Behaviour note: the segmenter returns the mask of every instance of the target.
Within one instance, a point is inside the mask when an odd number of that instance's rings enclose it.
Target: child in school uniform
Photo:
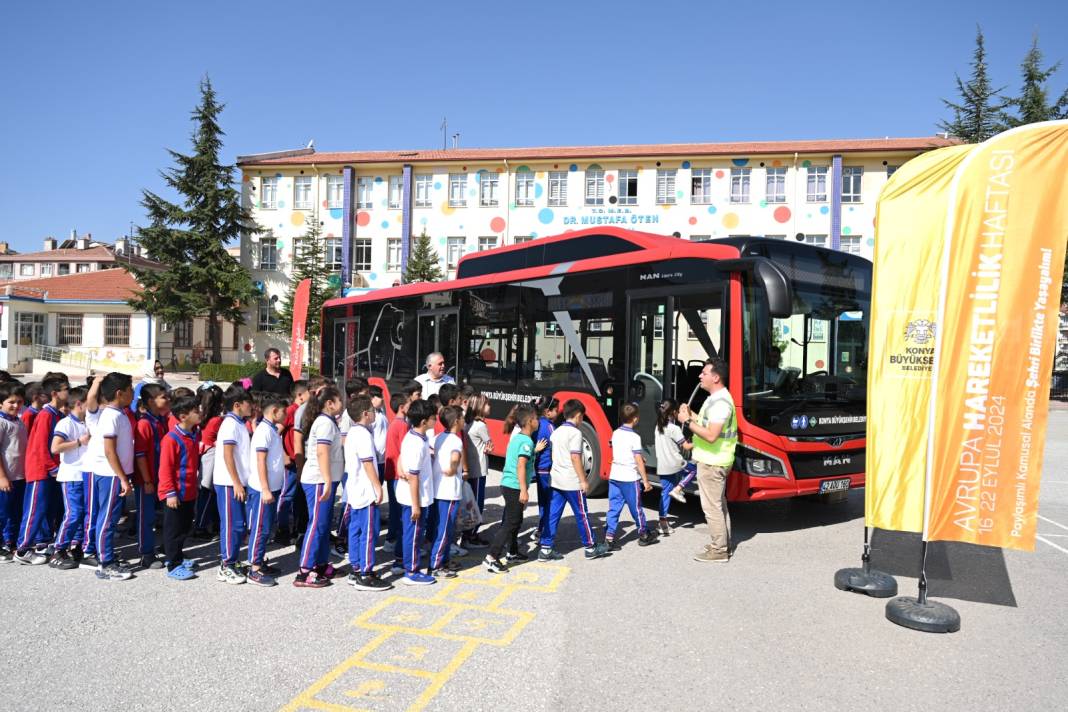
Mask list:
[[[658,474],[661,486],[658,526],[661,536],[669,536],[671,531],[667,518],[672,498],[685,504],[684,488],[692,482],[696,475],[696,464],[687,461],[687,456],[694,446],[685,439],[682,429],[677,422],[678,404],[673,399],[665,399],[658,407],[657,423],[654,434]]]
[[[529,500],[529,485],[535,480],[534,461],[537,452],[532,438],[539,426],[535,410],[529,405],[516,405],[509,413],[504,423],[504,433],[511,433],[505,459],[500,485],[504,500],[504,516],[483,564],[490,573],[506,573],[509,567],[500,559],[506,548],[508,561],[526,561],[529,557],[519,549],[517,537],[522,524],[524,510]]]
[[[200,423],[198,427],[199,443],[200,480],[195,512],[193,538],[206,540],[211,538],[211,531],[218,528],[219,522],[214,489],[214,474],[215,454],[219,430],[224,416],[224,393],[220,387],[213,385],[200,389],[198,393],[200,416]]]
[[[55,429],[51,448],[61,458],[56,481],[62,489],[64,512],[54,543],[54,552],[49,564],[53,568],[64,570],[77,568],[83,556],[83,541],[85,533],[86,500],[83,479],[83,462],[90,436],[85,422],[87,389],[83,387],[69,390],[67,401],[69,409],[68,415],[59,421]]]
[[[442,408],[438,418],[444,429],[435,439],[432,467],[434,483],[435,531],[428,567],[431,575],[438,578],[455,578],[459,565],[450,558],[451,543],[454,537],[464,478],[463,459],[463,421],[461,409],[453,404]]]
[[[163,567],[163,562],[156,557],[156,546],[154,529],[158,498],[157,489],[160,446],[168,431],[167,422],[170,406],[169,396],[162,386],[152,383],[142,384],[140,392],[142,413],[135,427],[135,466],[138,472],[134,484],[137,507],[137,533],[140,567],[144,569],[158,569]]]
[[[612,459],[609,482],[609,508],[606,518],[605,543],[612,552],[619,548],[615,541],[615,535],[622,509],[626,505],[638,527],[639,535],[638,546],[646,546],[655,542],[655,535],[649,531],[641,501],[641,494],[652,490],[645,468],[640,435],[634,430],[639,418],[638,407],[628,403],[621,408],[621,426],[614,431],[611,439]]]
[[[251,439],[245,422],[252,412],[252,397],[240,384],[232,384],[224,394],[224,406],[226,413],[221,423],[216,445],[213,480],[220,521],[220,568],[217,574],[217,580],[229,584],[238,585],[246,582],[245,573],[238,567],[238,554],[245,531],[245,503],[247,496],[246,488],[249,478]]]
[[[536,489],[538,501],[539,517],[535,541],[539,539],[546,529],[550,510],[551,494],[550,472],[552,465],[552,448],[546,447],[535,456]],[[554,422],[559,414],[559,402],[554,398],[545,396],[534,400],[533,406],[539,415],[539,424],[537,432],[534,438],[534,442],[549,441],[555,429]]]
[[[95,482],[88,445],[83,460],[82,480],[85,497],[84,503],[85,517],[82,560],[78,563],[82,567],[98,568],[100,563],[96,551],[97,535],[96,537],[95,520],[97,511],[95,493]],[[103,378],[92,374],[87,378],[88,390],[86,397],[86,409],[84,421],[91,440],[97,428],[103,408],[99,394]]]
[[[388,511],[388,523],[386,537],[386,544],[396,545],[400,540],[402,528],[401,517],[401,506],[396,497],[397,466],[402,442],[408,431],[407,412],[410,401],[410,397],[400,392],[391,397],[391,408],[395,416],[388,426],[384,454],[383,478],[389,502]]]
[[[484,512],[486,485],[489,468],[488,457],[494,446],[485,419],[490,415],[490,402],[484,395],[474,394],[468,401],[465,416],[469,466],[472,471],[468,475],[468,480],[473,490],[480,514]],[[474,531],[466,532],[463,541],[463,547],[483,549],[488,547],[490,542],[481,536],[477,527]],[[477,477],[471,464],[476,459],[478,464],[478,472]]]
[[[335,386],[325,386],[309,400],[304,411],[301,432],[306,434],[307,455],[301,474],[301,482],[308,508],[309,520],[300,551],[299,572],[293,583],[298,587],[321,588],[329,584],[335,570],[329,561],[330,547],[330,525],[335,493],[344,469],[343,445],[337,421],[342,411],[341,394]]]
[[[348,555],[352,569],[347,582],[357,589],[379,591],[392,588],[392,584],[382,580],[374,570],[376,541],[380,528],[379,507],[383,500],[383,490],[379,475],[378,458],[374,444],[373,426],[375,414],[371,398],[359,395],[348,404],[347,411],[353,425],[344,443],[345,466],[348,477],[345,494],[350,513]]]
[[[26,490],[24,494],[22,518],[19,529],[19,536],[15,559],[23,564],[38,565],[48,561],[45,551],[52,538],[60,517],[50,517],[50,503],[55,497],[52,491],[59,468],[59,455],[53,453],[51,446],[55,428],[64,416],[61,411],[66,405],[69,386],[65,378],[51,377],[41,381],[41,394],[49,399],[33,419],[29,432],[25,463]]]
[[[170,406],[170,413],[177,421],[164,438],[160,446],[158,496],[165,506],[163,512],[163,542],[167,577],[173,580],[182,581],[195,578],[195,562],[184,557],[184,543],[193,526],[200,486],[199,463],[198,453],[200,449],[198,430],[201,420],[200,404],[194,395],[174,399]]]
[[[12,562],[17,546],[17,535],[22,516],[22,508],[25,488],[24,469],[28,434],[25,425],[18,415],[23,403],[24,388],[18,382],[0,383],[0,562]]]
[[[570,399],[564,403],[563,410],[564,422],[551,434],[552,466],[550,474],[551,498],[548,521],[542,532],[538,561],[552,561],[564,558],[553,547],[565,504],[569,505],[575,517],[579,535],[585,549],[585,558],[590,559],[599,558],[609,553],[606,544],[596,544],[590,522],[586,497],[588,486],[582,460],[583,435],[579,428],[585,417],[585,406],[578,399]]]
[[[96,426],[92,432],[86,456],[94,488],[96,555],[100,563],[96,573],[97,578],[106,581],[119,581],[133,578],[130,570],[117,562],[113,543],[123,500],[132,490],[131,480],[134,475],[134,443],[133,430],[127,412],[133,397],[132,378],[126,374],[111,372],[103,378],[99,391],[99,398],[103,403]]]
[[[257,425],[251,440],[251,454],[248,499],[249,524],[248,561],[250,569],[247,578],[248,582],[260,586],[269,587],[277,585],[274,573],[265,559],[266,547],[273,531],[277,511],[276,502],[281,493],[285,477],[285,454],[278,428],[285,420],[285,402],[273,395],[267,395],[259,402],[262,416]]]
[[[33,422],[39,412],[49,400],[49,397],[44,394],[41,387],[42,382],[32,382],[25,385],[24,394],[24,407],[21,411],[19,416],[25,426],[28,433],[32,427]]]
[[[345,399],[341,414],[338,419],[338,427],[341,437],[342,449],[350,431],[354,424],[347,411],[347,404],[352,402],[355,397],[367,395],[368,385],[365,379],[359,377],[349,378],[345,385]],[[343,558],[347,555],[348,531],[350,512],[346,497],[342,496],[342,500],[336,530],[332,540],[331,550],[333,554]],[[338,489],[344,492],[347,486],[348,472],[346,468],[343,472]]]
[[[374,414],[374,418],[371,428],[373,443],[375,450],[380,482],[384,474],[386,440],[388,432],[389,420],[385,411],[384,396],[382,388],[378,386],[370,386],[368,390],[372,409]]]
[[[277,532],[275,538],[275,543],[288,544],[292,542],[296,529],[294,525],[294,499],[299,488],[299,473],[297,469],[293,440],[295,413],[309,398],[308,383],[305,379],[294,382],[291,391],[291,402],[285,409],[285,419],[281,433],[284,451],[287,460],[283,485],[277,504]]]
[[[435,577],[420,572],[421,552],[427,513],[433,502],[433,470],[427,432],[433,429],[436,418],[436,408],[428,401],[416,400],[409,405],[407,417],[410,428],[402,441],[397,470],[399,479],[396,486],[397,499],[401,505],[402,534],[397,553],[404,575],[402,581],[407,585],[428,585],[436,583]]]

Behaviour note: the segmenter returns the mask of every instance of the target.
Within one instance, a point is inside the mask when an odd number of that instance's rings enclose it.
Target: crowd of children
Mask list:
[[[509,439],[500,482],[504,515],[491,542],[472,525],[459,532],[457,518],[465,496],[483,513],[493,437],[487,424],[491,403],[471,387],[447,383],[424,401],[421,383],[413,382],[391,397],[392,422],[388,422],[382,390],[359,378],[349,379],[343,393],[328,379],[317,377],[294,383],[290,401],[269,393],[251,393],[243,386],[166,389],[150,382],[134,388],[130,376],[113,372],[74,389],[62,372],[25,386],[0,374],[0,559],[64,570],[92,567],[101,580],[127,580],[135,570],[165,569],[165,576],[178,582],[197,577],[197,563],[185,556],[187,538],[219,539],[219,582],[274,586],[281,571],[266,555],[271,544],[296,545],[296,587],[323,588],[337,575],[331,555],[349,557],[351,586],[372,592],[393,587],[375,567],[381,526],[380,507],[387,507],[386,550],[393,553],[392,571],[407,585],[424,585],[457,575],[457,557],[470,549],[489,548],[482,565],[492,573],[506,573],[510,563],[529,559],[518,539],[532,483],[538,499],[537,559],[545,562],[564,558],[553,547],[566,504],[572,510],[586,558],[600,558],[619,548],[616,536],[620,514],[626,505],[637,527],[640,547],[669,534],[668,508],[695,476],[673,400],[660,403],[654,438],[662,488],[658,521],[650,527],[640,499],[651,488],[637,431],[638,409],[629,403],[621,408],[621,426],[613,433],[608,510],[604,536],[598,543],[589,517],[582,428],[586,410],[581,401],[546,398],[513,407],[501,434]],[[136,535],[137,560],[128,563],[117,556],[115,540],[122,533]]]

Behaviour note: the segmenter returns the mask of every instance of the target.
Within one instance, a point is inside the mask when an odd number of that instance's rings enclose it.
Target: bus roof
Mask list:
[[[540,278],[550,276],[687,257],[714,259],[732,259],[740,256],[739,246],[719,241],[695,242],[675,237],[605,226],[569,232],[517,245],[510,245],[465,256],[459,262],[456,279],[439,282],[421,282],[380,289],[364,294],[333,299],[324,304],[324,308],[348,304],[377,301],[384,298],[396,298]]]

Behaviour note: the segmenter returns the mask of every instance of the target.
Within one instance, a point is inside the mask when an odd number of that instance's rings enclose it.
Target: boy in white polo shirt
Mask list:
[[[450,546],[454,537],[456,520],[461,499],[464,475],[462,459],[464,445],[462,440],[463,426],[463,414],[459,406],[449,405],[441,409],[439,416],[444,431],[436,437],[432,464],[435,494],[434,506],[436,510],[434,539],[430,552],[429,572],[436,577],[455,578],[459,566],[450,559]]]
[[[96,550],[100,565],[95,575],[103,581],[128,580],[133,574],[117,562],[113,545],[115,528],[121,513],[123,499],[132,491],[130,481],[134,468],[133,430],[127,410],[133,398],[132,380],[129,375],[113,372],[104,377],[98,394],[104,403],[88,446],[87,457],[94,488]]]
[[[610,550],[619,550],[614,541],[620,514],[625,503],[638,527],[639,535],[638,546],[646,546],[655,542],[655,536],[649,531],[641,501],[641,494],[652,490],[645,468],[640,437],[634,429],[639,420],[637,407],[628,403],[621,408],[621,426],[614,431],[611,439],[612,459],[609,482],[609,508],[606,518],[605,543]]]
[[[606,544],[595,544],[586,501],[587,485],[582,459],[583,436],[579,427],[584,420],[585,406],[578,399],[570,399],[564,403],[562,412],[565,419],[561,426],[555,429],[550,437],[552,464],[550,472],[551,495],[547,525],[542,531],[538,561],[552,561],[564,558],[554,548],[554,542],[565,504],[570,505],[575,517],[579,535],[585,549],[585,557],[589,559],[599,558],[609,553]]]
[[[374,572],[376,540],[380,529],[379,507],[383,499],[383,487],[379,477],[378,462],[372,430],[375,415],[370,397],[358,396],[349,401],[347,412],[353,424],[344,443],[345,470],[348,474],[345,496],[350,515],[348,533],[348,555],[352,569],[347,582],[357,589],[379,591],[392,588],[391,584],[383,580]]]
[[[250,394],[239,384],[232,384],[224,395],[225,414],[219,430],[216,447],[213,480],[220,519],[220,552],[221,560],[217,580],[230,584],[243,584],[246,580],[245,574],[237,568],[238,553],[245,528],[244,508],[247,495],[245,488],[249,480],[251,441],[245,420],[252,414],[252,400]]]
[[[436,579],[419,571],[421,550],[427,511],[434,501],[431,455],[426,433],[433,428],[435,417],[434,406],[427,401],[417,400],[409,406],[407,417],[410,428],[402,441],[398,467],[398,477],[407,481],[398,481],[396,488],[397,499],[401,506],[401,517],[403,532],[400,544],[404,575],[403,582],[407,585],[427,585],[435,583]]]
[[[60,454],[60,462],[56,481],[62,489],[64,513],[55,541],[55,551],[49,565],[54,568],[65,570],[77,568],[82,557],[86,510],[83,477],[83,459],[87,450],[89,435],[85,421],[87,388],[82,387],[70,390],[68,397],[69,414],[56,425],[51,444],[52,452]]]
[[[265,559],[266,547],[273,530],[277,511],[275,504],[281,493],[285,477],[285,458],[282,440],[277,427],[285,422],[285,402],[275,395],[267,395],[260,403],[261,417],[251,438],[247,506],[249,517],[248,563],[250,568],[246,581],[258,585],[268,587],[278,585]]]

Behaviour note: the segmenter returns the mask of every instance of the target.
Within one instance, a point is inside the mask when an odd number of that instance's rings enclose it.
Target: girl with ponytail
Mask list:
[[[694,446],[685,439],[681,428],[677,421],[678,405],[674,400],[666,399],[658,406],[657,423],[654,435],[658,474],[661,485],[661,493],[659,509],[659,531],[664,536],[670,535],[670,527],[667,520],[671,499],[685,503],[684,488],[693,481],[696,474],[696,466],[687,460],[687,456]]]
[[[342,439],[337,421],[343,409],[341,394],[335,386],[326,386],[308,401],[301,423],[303,433],[307,433],[307,453],[300,479],[308,506],[309,520],[301,549],[300,568],[293,585],[300,587],[321,588],[329,584],[334,572],[329,560],[330,537],[329,532],[335,494],[344,469],[344,457]]]

